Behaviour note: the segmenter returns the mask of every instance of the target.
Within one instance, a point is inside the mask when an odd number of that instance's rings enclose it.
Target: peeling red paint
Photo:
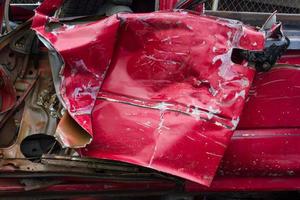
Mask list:
[[[66,107],[71,115],[93,138],[93,142],[81,151],[84,156],[122,161],[151,168],[187,179],[207,186],[211,183],[238,121],[255,72],[245,61],[238,64],[231,60],[232,50],[236,48],[257,51],[263,50],[265,38],[263,34],[236,21],[196,15],[185,11],[161,12],[142,14],[120,14],[98,21],[75,25],[64,24],[57,28],[50,30],[48,22],[56,23],[60,20],[50,17],[59,6],[61,1],[46,0],[37,10],[33,22],[33,29],[51,44],[62,57],[65,63],[61,73],[61,85],[60,93]]]

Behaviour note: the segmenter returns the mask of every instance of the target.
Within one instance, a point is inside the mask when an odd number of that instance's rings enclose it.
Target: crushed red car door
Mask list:
[[[61,1],[46,0],[36,11],[33,23],[33,28],[48,46],[53,47],[60,55],[64,62],[64,66],[51,66],[60,69],[58,93],[70,115],[82,126],[91,137],[91,143],[81,149],[81,154],[85,156],[126,162],[150,168],[187,179],[207,186],[211,183],[231,137],[237,125],[247,94],[256,70],[243,60],[232,61],[234,49],[241,49],[253,51],[263,51],[265,41],[264,34],[242,24],[240,22],[203,16],[185,11],[161,12],[141,14],[119,14],[108,18],[86,23],[68,23],[49,16],[60,6]]]

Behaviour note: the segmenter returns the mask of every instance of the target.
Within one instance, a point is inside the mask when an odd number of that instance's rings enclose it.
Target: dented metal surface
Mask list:
[[[108,19],[92,18],[57,19],[51,15],[58,16],[54,11],[59,7],[59,1],[45,1],[47,8],[54,8],[48,16],[38,12],[34,22],[41,26],[34,26],[41,33],[40,38],[50,50],[50,66],[47,57],[48,50],[40,45],[37,53],[31,48],[36,38],[29,29],[28,24],[2,38],[0,45],[0,65],[5,71],[9,86],[0,92],[16,90],[3,100],[17,99],[7,112],[0,113],[0,117],[7,116],[0,124],[0,190],[29,190],[47,188],[47,190],[82,191],[117,189],[164,189],[163,184],[168,180],[170,188],[187,192],[261,190],[287,190],[300,188],[299,135],[299,97],[298,93],[299,77],[299,51],[288,51],[269,72],[257,72],[244,60],[236,59],[236,48],[253,51],[265,48],[263,32],[269,34],[269,30],[256,31],[235,21],[208,17],[185,11],[163,12],[144,14],[118,14]],[[140,166],[149,167],[156,170],[182,177],[187,180],[181,180]],[[18,178],[17,184],[3,183],[1,178]],[[76,181],[72,180],[65,181],[64,176],[82,177]],[[40,150],[35,141],[46,142]],[[160,184],[150,186],[149,182],[154,180]],[[274,21],[264,29],[273,29]],[[121,163],[115,161],[129,162],[137,165]],[[240,117],[240,112],[245,102],[245,107]],[[37,181],[36,177],[47,177]],[[214,178],[209,188],[202,185],[208,185]],[[84,123],[87,118],[91,124]],[[133,182],[133,188],[127,181]],[[102,53],[109,47],[109,52]]]
[[[33,28],[48,46],[55,49],[64,61],[61,66],[51,66],[60,70],[60,87],[58,93],[61,97],[66,108],[75,121],[90,134],[92,142],[81,151],[82,155],[97,158],[116,160],[144,166],[181,177],[208,186],[212,181],[220,161],[236,127],[255,72],[245,59],[235,64],[232,60],[233,49],[240,49],[252,51],[263,51],[265,39],[264,34],[237,21],[201,16],[183,10],[142,14],[120,14],[104,19],[80,24],[64,22],[55,17],[51,17],[61,4],[61,1],[46,0],[37,10],[33,22]]]
[[[300,149],[298,148],[300,144],[299,113],[299,93],[300,73],[299,66],[284,64],[278,64],[273,69],[268,72],[257,74],[252,84],[241,118],[239,125],[233,136],[220,165],[218,173],[209,189],[188,181],[186,187],[187,190],[195,192],[211,190],[212,191],[250,191],[290,190],[293,189],[297,190],[300,186],[299,184],[300,166]],[[299,53],[291,51],[282,57],[279,63],[290,61],[290,62],[299,61]]]

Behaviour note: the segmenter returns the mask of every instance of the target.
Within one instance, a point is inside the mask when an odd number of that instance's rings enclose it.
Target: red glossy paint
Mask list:
[[[185,191],[192,192],[215,191],[268,191],[299,190],[300,186],[300,160],[299,156],[300,136],[300,131],[297,120],[289,120],[300,112],[297,110],[298,94],[294,87],[298,85],[300,80],[299,68],[286,65],[275,68],[268,72],[256,74],[251,90],[258,93],[251,92],[243,113],[241,117],[244,128],[240,126],[239,129],[245,129],[235,131],[217,174],[209,188],[189,181],[185,182]],[[152,184],[147,183],[135,184],[130,184],[126,183],[122,184],[108,182],[104,183],[70,181],[67,183],[47,188],[47,191],[107,191],[111,189],[122,190],[136,189],[141,190],[146,188],[151,189],[172,189],[172,185],[156,183]],[[0,183],[0,190],[7,191],[21,191],[25,188],[17,182],[11,182],[6,180]],[[265,118],[273,119],[268,124],[270,128],[261,126],[260,129],[255,129],[255,125]],[[282,111],[289,113],[288,120],[276,119],[282,114],[278,114],[274,107]],[[287,97],[290,102],[282,104],[273,103],[272,99]],[[271,99],[270,104],[261,104],[260,98],[256,98],[266,93],[265,98]],[[246,110],[260,110],[263,109],[263,112],[250,112]],[[274,115],[267,110],[274,110]],[[258,115],[264,116],[264,118],[258,117]],[[283,111],[281,106],[286,107]],[[279,81],[282,79],[286,79],[286,81]],[[292,122],[295,122],[295,126]]]
[[[241,175],[254,177],[271,176],[274,180],[278,177],[299,177],[300,166],[299,157],[300,154],[299,149],[300,143],[299,98],[300,72],[299,67],[287,65],[281,65],[266,73],[261,73],[257,74],[252,87],[250,91],[249,98],[244,109],[239,128],[240,129],[245,129],[236,131],[235,135],[225,155],[223,164],[221,168],[225,175],[233,175],[237,176]],[[295,64],[299,64],[299,56],[293,52],[288,52],[281,60],[285,59],[288,63],[297,61]],[[289,55],[294,54],[294,56]]]
[[[288,52],[284,55],[278,60],[278,63],[283,64],[298,65],[300,64],[300,51],[298,50],[293,50]]]
[[[232,49],[237,48],[258,51],[263,49],[265,39],[262,33],[244,25],[240,22],[197,15],[185,11],[163,12],[140,14],[120,14],[98,21],[75,25],[64,24],[53,30],[46,29],[48,22],[56,23],[60,20],[50,17],[60,5],[61,1],[47,0],[37,9],[33,22],[33,29],[59,52],[65,63],[62,73],[60,93],[70,114],[93,138],[92,143],[82,150],[82,154],[90,157],[123,161],[151,168],[187,179],[207,186],[211,183],[238,121],[255,72],[246,62],[237,64],[231,61]]]
[[[187,182],[186,186],[187,190],[200,192],[204,190],[223,191],[262,191],[285,190],[298,190],[300,186],[300,152],[299,148],[300,144],[300,133],[298,115],[299,117],[299,98],[297,86],[300,84],[300,72],[298,67],[286,65],[281,65],[280,67],[276,67],[269,72],[257,74],[253,82],[248,99],[241,117],[241,122],[238,128],[235,132],[223,158],[222,162],[218,170],[218,174],[213,181],[209,189],[193,183]],[[285,58],[292,53],[288,52],[283,58]],[[293,59],[297,56],[294,53]]]
[[[268,176],[273,177],[296,176],[300,177],[300,150],[298,147],[300,143],[300,128],[287,129],[289,128],[281,129],[273,129],[242,130],[236,131],[228,148],[218,172],[220,176],[237,176],[260,177]]]
[[[286,129],[271,129],[237,130],[234,134],[229,146],[224,156],[217,174],[209,188],[190,182],[186,182],[186,190],[191,192],[214,191],[284,191],[299,190],[300,186],[300,151],[298,147],[300,146],[300,128],[288,128]]]
[[[158,6],[159,10],[169,10],[174,8],[178,0],[157,0],[158,4]]]
[[[61,90],[60,92],[70,113],[79,124],[88,132],[93,135],[91,115],[96,99],[98,93],[105,74],[110,63],[116,40],[116,36],[120,21],[118,20],[116,16],[95,22],[79,25],[65,25],[48,33],[45,29],[45,25],[50,21],[58,21],[44,14],[52,14],[60,5],[62,1],[57,0],[55,1],[49,0],[51,1],[44,1],[36,11],[36,14],[33,20],[33,27],[41,36],[48,40],[61,55],[64,59],[65,65],[63,71]],[[94,36],[90,34],[94,32]]]
[[[178,0],[157,0],[158,4],[158,6],[157,6],[159,10],[171,10],[175,8],[178,1],[179,3],[179,0]],[[194,10],[200,13],[203,13],[204,9],[205,9],[204,4],[203,2],[202,4],[200,4],[194,8]],[[183,2],[179,8],[181,9],[185,9],[192,1],[193,0],[185,0],[187,1]]]
[[[295,67],[287,65],[282,65],[274,68],[270,71],[266,73],[261,73],[257,74],[248,96],[247,105],[244,109],[242,119],[239,125],[239,129],[258,129],[295,128],[300,127],[300,120],[299,116],[300,108],[300,72],[299,67]]]
[[[200,185],[192,182],[186,182],[185,187],[185,191],[190,192],[196,193],[212,191],[210,192],[228,192],[228,191],[232,192],[253,191],[257,192],[262,191],[296,191],[300,189],[300,177],[283,177],[285,178],[280,177],[276,178],[272,177],[217,177],[213,182],[209,188]]]

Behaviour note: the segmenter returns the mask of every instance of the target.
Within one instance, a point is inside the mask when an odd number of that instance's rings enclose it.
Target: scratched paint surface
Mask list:
[[[251,88],[248,98],[249,100],[243,112],[241,123],[239,125],[240,129],[263,129],[288,128],[298,128],[300,124],[300,120],[297,116],[300,109],[300,98],[299,93],[300,87],[299,82],[300,72],[298,67],[291,66],[283,64],[283,65],[275,67],[267,73],[258,73],[255,79],[255,84]],[[254,120],[253,118],[254,114],[258,116]]]
[[[255,72],[253,68],[247,66],[247,62],[234,63],[231,59],[233,49],[262,50],[264,46],[264,35],[236,21],[201,16],[183,11],[149,13],[145,14],[119,14],[103,20],[75,25],[64,24],[54,29],[49,29],[47,22],[56,23],[60,20],[48,16],[59,7],[61,1],[46,0],[36,11],[33,23],[33,29],[59,52],[65,62],[60,77],[60,94],[70,114],[92,137],[92,142],[81,151],[85,156],[123,161],[151,168],[187,179],[207,186],[211,183],[238,121]]]

